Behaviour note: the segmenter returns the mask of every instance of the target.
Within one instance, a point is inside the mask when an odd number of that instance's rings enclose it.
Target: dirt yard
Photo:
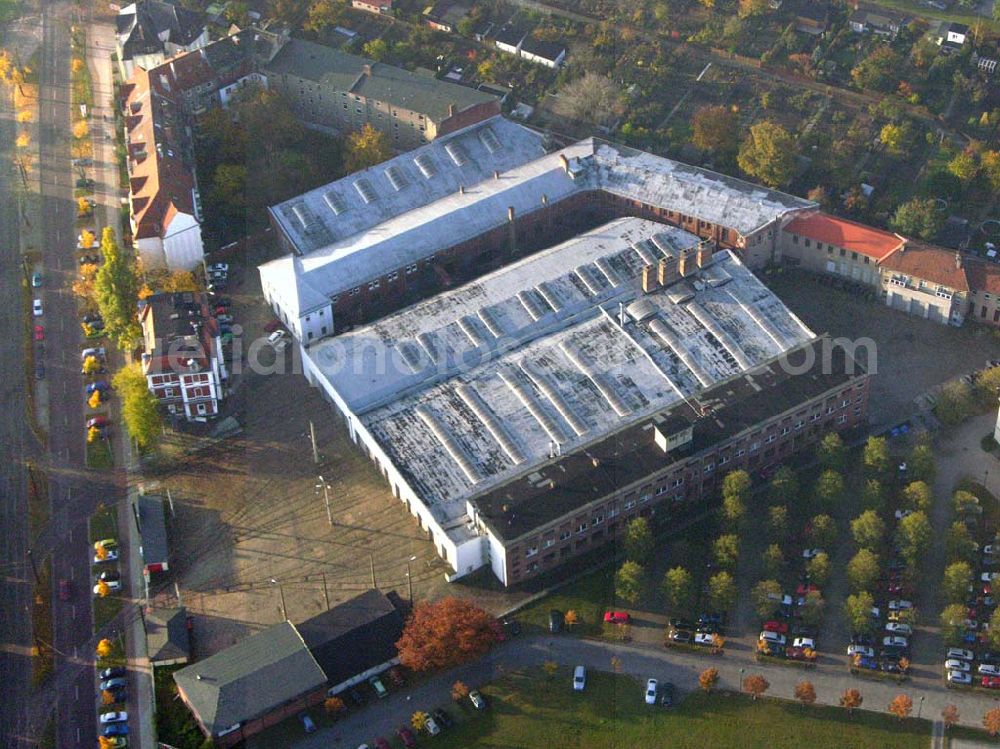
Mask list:
[[[237,378],[237,393],[226,402],[226,411],[240,421],[242,433],[218,442],[188,435],[170,437],[167,449],[180,458],[159,480],[160,490],[170,490],[176,510],[171,525],[172,573],[157,587],[162,600],[174,599],[174,580],[178,583],[183,602],[195,618],[194,639],[197,658],[204,657],[282,619],[282,596],[289,620],[300,621],[369,587],[373,571],[377,587],[408,597],[407,563],[409,559],[416,600],[451,594],[472,595],[491,610],[502,610],[514,599],[488,583],[449,585],[443,576],[450,570],[372,465],[351,443],[344,425],[316,390],[298,373],[268,375],[245,374]],[[242,326],[244,342],[261,336],[271,313],[261,301],[256,271],[235,267],[232,294],[236,323]],[[313,420],[322,463],[313,464],[308,421]],[[328,521],[319,475],[328,480],[332,527]],[[290,346],[285,363],[293,365]],[[259,358],[269,364],[270,350]]]
[[[824,332],[856,340],[867,335],[877,344],[877,373],[874,377],[870,413],[872,424],[885,425],[905,419],[915,408],[913,401],[921,393],[952,378],[983,367],[989,359],[1000,358],[1000,340],[991,329],[968,320],[962,328],[945,326],[909,316],[824,283],[817,277],[806,273],[786,270],[763,278],[768,285],[817,335]]]

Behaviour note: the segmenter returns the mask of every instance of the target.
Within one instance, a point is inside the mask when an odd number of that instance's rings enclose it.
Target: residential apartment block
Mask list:
[[[141,363],[150,390],[169,413],[182,416],[189,421],[204,420],[218,415],[220,401],[224,398],[223,384],[228,378],[223,358],[218,324],[210,312],[205,294],[185,293],[158,293],[143,301],[139,314],[143,335],[143,351]]]
[[[183,7],[174,3],[157,0],[139,0],[122,8],[116,18],[115,49],[121,80],[129,80],[136,68],[148,69],[162,63],[166,58],[207,45],[209,38],[204,14]]]
[[[284,95],[298,117],[307,122],[341,131],[357,130],[367,123],[386,134],[395,150],[410,149],[498,114],[500,110],[498,97],[485,92],[351,55],[329,47],[298,39],[290,39],[262,70],[270,88]]]

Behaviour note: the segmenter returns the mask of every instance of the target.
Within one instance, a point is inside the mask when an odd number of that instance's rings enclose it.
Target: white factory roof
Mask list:
[[[385,162],[270,208],[273,217],[295,246],[296,253],[260,266],[262,279],[288,316],[300,316],[329,302],[335,296],[505,223],[511,206],[519,216],[541,208],[543,198],[552,203],[582,190],[604,190],[735,229],[745,236],[790,211],[815,205],[810,202],[756,185],[625,147],[589,138],[546,155],[541,135],[501,117],[495,117]],[[570,174],[563,166],[564,157],[570,164]]]
[[[813,334],[728,251],[716,252],[709,266],[667,288],[643,295],[641,288],[642,267],[691,249],[690,265],[701,239],[678,228],[638,218],[623,218],[353,331],[314,344],[306,353],[385,451],[442,525],[462,535],[467,498],[531,470],[548,460],[557,443],[563,453],[602,438],[711,385],[745,371],[813,338]],[[625,310],[625,327],[620,326],[619,310]]]

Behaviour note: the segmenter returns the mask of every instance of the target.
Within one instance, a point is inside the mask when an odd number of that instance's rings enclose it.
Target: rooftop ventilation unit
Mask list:
[[[479,138],[490,154],[493,154],[502,148],[502,145],[491,128],[489,127],[484,127],[479,133]]]
[[[429,154],[425,153],[420,153],[414,160],[417,166],[424,178],[429,179],[436,175],[437,171],[434,163]]]
[[[399,191],[408,185],[408,181],[405,176],[399,168],[395,166],[393,166],[386,169],[385,173],[395,191]]]
[[[325,192],[323,196],[324,201],[330,210],[337,216],[339,216],[347,210],[347,206],[342,195],[333,191]]]
[[[360,178],[354,184],[354,186],[362,198],[366,205],[374,202],[377,198],[377,194],[368,179],[364,178]]]
[[[461,167],[468,162],[468,157],[464,149],[457,143],[452,142],[445,145],[445,150],[455,165]]]

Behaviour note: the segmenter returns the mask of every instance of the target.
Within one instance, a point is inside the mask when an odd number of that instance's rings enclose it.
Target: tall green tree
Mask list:
[[[765,550],[762,555],[762,561],[764,574],[773,577],[778,577],[784,564],[784,554],[780,545],[772,542]]]
[[[362,170],[380,163],[391,157],[392,153],[387,136],[374,128],[371,124],[367,123],[359,131],[350,133],[347,138],[345,156],[345,166],[348,172],[354,172]]]
[[[862,488],[862,504],[865,509],[869,509],[878,512],[884,509],[885,499],[881,484],[877,479],[868,478]]]
[[[863,453],[863,457],[865,468],[871,476],[877,478],[885,475],[889,467],[889,459],[888,444],[886,438],[872,436],[867,439]]]
[[[95,276],[94,291],[99,310],[104,321],[106,333],[123,349],[129,349],[135,346],[141,337],[141,329],[138,322],[137,307],[139,286],[134,259],[130,252],[118,247],[112,227],[104,227],[100,246],[105,261]]]
[[[716,539],[713,545],[713,550],[716,561],[720,567],[732,570],[736,565],[739,555],[739,538],[734,534],[724,534]]]
[[[966,617],[966,607],[959,603],[952,603],[943,608],[940,615],[941,635],[947,644],[955,646],[962,644],[962,637],[964,633],[964,621]]]
[[[631,561],[625,561],[615,575],[615,591],[617,596],[631,605],[635,605],[642,597],[645,590],[645,571],[643,566]]]
[[[820,552],[806,563],[806,571],[812,582],[821,587],[825,585],[829,577],[830,571],[830,561],[827,552]]]
[[[913,198],[899,205],[890,221],[892,228],[905,236],[914,236],[928,241],[934,239],[944,225],[944,216],[938,209],[934,199]]]
[[[835,432],[831,432],[824,436],[817,449],[817,457],[821,465],[827,469],[837,471],[842,471],[845,466],[846,449],[839,434]]]
[[[773,579],[759,581],[750,592],[757,615],[763,619],[771,619],[777,612],[781,603],[782,589],[780,583]]]
[[[921,511],[917,511],[901,520],[897,527],[896,536],[901,555],[911,567],[915,568],[928,549],[932,538],[932,528],[926,514]]]
[[[157,443],[162,432],[162,420],[158,407],[157,400],[148,389],[147,381],[139,363],[133,363],[119,370],[112,379],[112,383],[119,396],[122,406],[122,415],[128,432],[142,450],[149,449]]]
[[[790,181],[795,169],[796,149],[794,138],[780,125],[771,121],[762,121],[751,126],[748,134],[739,150],[737,161],[741,169],[749,175],[772,187],[778,187]]]
[[[652,553],[654,541],[648,520],[642,516],[634,519],[628,524],[624,541],[626,555],[627,559],[643,565],[647,564]]]
[[[860,549],[849,562],[847,568],[847,577],[852,589],[857,592],[871,589],[877,581],[881,571],[877,554],[867,549]]]
[[[798,499],[798,494],[800,489],[799,482],[794,470],[786,466],[781,466],[775,473],[769,484],[768,495],[771,503],[778,505],[790,505]]]
[[[730,608],[735,601],[737,592],[736,584],[732,575],[724,570],[712,576],[708,582],[708,595],[712,606],[718,611],[724,611]]]
[[[945,544],[946,556],[949,561],[965,561],[971,563],[976,560],[978,546],[972,538],[968,529],[962,521],[954,521],[945,535]]]
[[[661,584],[661,590],[671,611],[688,611],[692,608],[694,601],[694,587],[692,575],[687,569],[677,566],[667,570]]]
[[[692,142],[695,147],[703,150],[715,152],[722,155],[735,153],[739,146],[740,130],[738,114],[725,106],[719,105],[703,106],[696,111],[691,121],[692,129]]]
[[[902,494],[904,502],[912,509],[921,511],[926,513],[930,509],[933,498],[931,490],[928,484],[923,481],[911,481],[903,490]]]
[[[973,571],[971,565],[964,561],[958,561],[950,564],[945,568],[940,589],[942,594],[946,600],[952,603],[960,603],[965,600],[967,588],[973,578]]]
[[[851,521],[851,532],[858,546],[874,551],[880,547],[886,532],[886,525],[878,513],[872,510],[867,510]]]
[[[910,475],[916,480],[927,482],[932,482],[936,472],[934,453],[930,445],[922,444],[914,447],[909,457],[908,464]]]
[[[837,535],[837,530],[835,521],[829,515],[823,514],[814,516],[810,522],[811,531],[810,536],[815,545],[821,548],[828,549],[833,548]]]
[[[843,476],[835,470],[826,470],[820,475],[815,484],[814,491],[817,499],[823,508],[827,509],[831,509],[839,505],[844,496],[845,486]]]
[[[871,616],[871,611],[875,603],[872,595],[867,590],[854,594],[848,595],[844,604],[844,613],[846,621],[852,632],[857,633],[868,633],[874,630],[874,621]]]

